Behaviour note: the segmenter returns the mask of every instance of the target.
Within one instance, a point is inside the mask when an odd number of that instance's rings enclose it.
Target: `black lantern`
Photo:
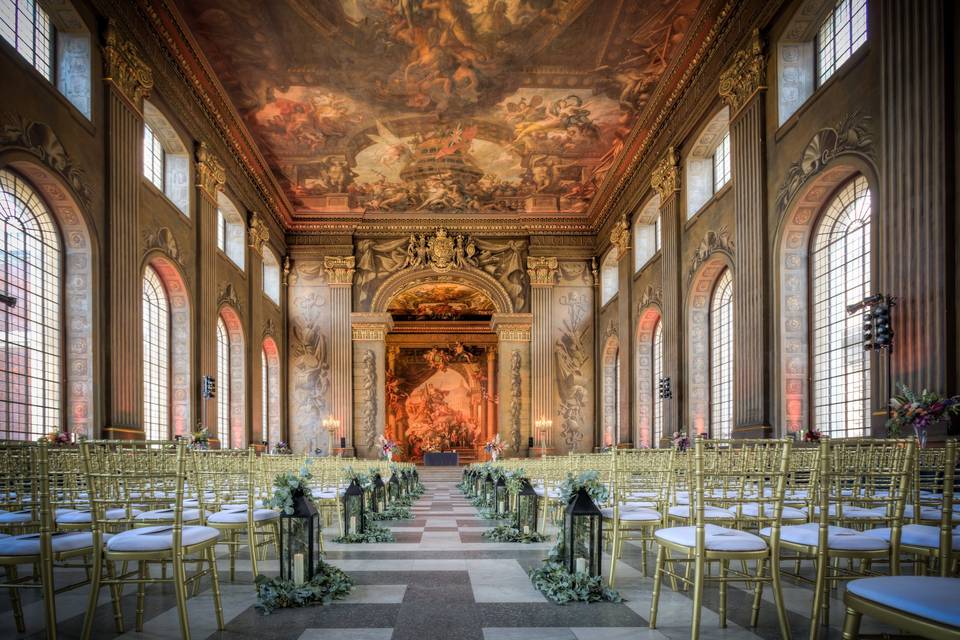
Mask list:
[[[488,472],[484,480],[483,487],[483,503],[490,506],[495,496],[495,483],[492,472]]]
[[[494,491],[494,508],[496,516],[506,516],[509,512],[509,494],[505,479],[502,475],[496,480]]]
[[[401,483],[402,491],[404,496],[409,496],[411,488],[411,477],[408,469],[403,469],[401,472]]]
[[[413,488],[417,490],[420,486],[420,481],[418,472],[414,466],[411,472],[412,479],[413,483]]]
[[[379,472],[374,474],[372,483],[370,504],[371,503],[371,512],[383,512],[386,508],[386,487]]]
[[[293,491],[293,514],[281,513],[280,523],[279,553],[281,578],[301,583],[312,579],[319,557],[319,546],[321,535],[319,512],[313,502],[300,490]]]
[[[388,503],[393,503],[401,497],[401,486],[400,481],[395,471],[394,471],[389,479],[387,489],[387,495]]]
[[[602,514],[585,489],[581,487],[566,508],[564,520],[563,543],[563,560],[569,573],[587,572],[592,576],[601,576]]]
[[[523,478],[516,499],[516,518],[515,525],[516,529],[524,534],[530,534],[537,531],[538,511],[539,497],[530,482],[528,478]]]
[[[358,481],[355,478],[348,487],[343,496],[343,519],[344,535],[359,533],[365,532],[365,521],[364,492]]]
[[[478,468],[474,473],[474,485],[473,496],[476,497],[483,495],[482,494],[483,489],[484,475]]]

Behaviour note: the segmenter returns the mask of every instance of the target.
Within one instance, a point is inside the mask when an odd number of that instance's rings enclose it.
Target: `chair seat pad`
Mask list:
[[[939,522],[941,518],[942,510],[941,508],[933,506],[925,506],[921,505],[920,512],[920,520],[936,521]],[[914,518],[914,505],[908,505],[910,504],[904,506],[904,518]],[[955,520],[959,516],[958,509],[960,505],[954,505],[954,516]]]
[[[17,524],[34,522],[34,512],[30,509],[22,509],[22,510],[7,512],[0,515],[0,524],[12,525]],[[71,509],[59,508],[55,510],[55,519],[74,511]]]
[[[728,510],[712,506],[704,506],[704,518],[710,520],[731,520],[735,519],[735,514]],[[668,514],[671,516],[682,518],[690,518],[690,505],[677,505],[669,508]]]
[[[319,491],[314,491],[313,496],[318,499],[337,499],[337,494],[335,490],[321,490]]]
[[[768,549],[767,542],[758,536],[747,532],[706,524],[704,528],[705,538],[705,549],[713,551],[744,552],[761,551]],[[660,540],[687,547],[696,547],[696,527],[690,526],[660,529],[655,532],[655,537]]]
[[[235,524],[246,523],[248,520],[248,512],[245,507],[240,509],[226,509],[211,515],[207,520],[208,523],[215,524]],[[258,522],[271,520],[279,518],[279,511],[268,509],[254,509],[254,521]]]
[[[936,548],[940,547],[939,532],[939,527],[929,525],[909,524],[901,527],[901,544],[917,547]],[[889,542],[891,537],[892,528],[885,527],[865,531],[864,534],[875,536]],[[960,531],[954,530],[952,537],[952,549],[960,549]]]
[[[40,554],[40,533],[22,535],[0,538],[0,556],[35,556]],[[93,547],[92,532],[59,532],[51,535],[51,545],[54,552],[66,552]]]
[[[866,600],[910,614],[914,616],[954,627],[960,627],[960,609],[957,605],[960,600],[960,579],[947,577],[921,576],[882,576],[854,580],[847,584],[847,590],[854,595]]]
[[[64,525],[71,524],[90,524],[92,521],[92,512],[89,510],[79,510],[63,514],[56,518],[56,523]],[[107,520],[121,520],[127,518],[127,513],[125,508],[113,508],[106,510],[104,515]],[[131,512],[134,517],[139,516],[142,512],[136,509],[132,509]]]
[[[806,513],[804,510],[785,506],[782,509],[781,520],[806,520]],[[760,511],[760,503],[753,503],[744,503],[741,507],[741,514],[748,517],[757,518]],[[766,517],[771,517],[775,510],[773,504],[765,503],[763,506],[763,511]]]
[[[132,529],[122,532],[114,536],[108,541],[106,546],[108,551],[117,552],[145,552],[170,550],[173,546],[173,536],[172,527],[164,525]],[[220,533],[216,528],[200,526],[183,526],[182,531],[182,546],[189,546],[207,542],[219,538]]]
[[[645,508],[636,508],[628,509],[621,506],[619,514],[619,520],[627,522],[659,522],[661,518],[660,514],[656,510]],[[600,510],[603,518],[608,519],[613,519],[613,507],[605,507]]]
[[[889,548],[889,543],[875,536],[872,537],[862,532],[847,528],[836,526],[828,526],[828,548],[834,550],[857,551],[881,551]],[[781,541],[818,548],[819,540],[819,523],[805,523],[807,524],[789,525],[781,527]],[[758,532],[764,537],[770,537],[771,527],[765,527]]]
[[[836,504],[830,504],[828,511],[829,516],[838,516],[838,512],[842,514],[842,519],[857,520],[887,519],[887,507],[878,507],[868,508],[849,505],[844,505],[840,510]],[[820,511],[820,507],[814,507],[814,514],[819,515]]]
[[[230,510],[246,510],[248,507],[247,501],[238,502],[227,504],[221,504],[221,510],[225,511]],[[255,509],[259,509],[264,508],[263,500],[257,498],[254,502]]]
[[[175,516],[175,509],[170,509],[152,510],[143,512],[137,515],[135,519],[139,521],[173,521]],[[200,509],[193,508],[191,509],[183,509],[182,521],[186,522],[199,520],[200,516]],[[204,516],[208,517],[212,514],[206,511]]]

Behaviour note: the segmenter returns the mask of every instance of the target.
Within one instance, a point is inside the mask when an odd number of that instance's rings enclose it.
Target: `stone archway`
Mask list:
[[[688,435],[709,433],[710,387],[710,304],[715,285],[725,270],[732,267],[729,254],[718,250],[705,259],[693,276],[687,298],[687,380],[688,420],[686,426]]]
[[[380,286],[372,298],[370,310],[373,313],[387,313],[390,302],[400,293],[418,285],[452,283],[471,287],[487,295],[494,306],[496,313],[514,313],[514,307],[510,297],[505,288],[491,276],[482,270],[471,267],[443,273],[428,268],[402,271],[387,278]]]
[[[658,390],[653,379],[654,358],[653,347],[654,332],[662,316],[659,306],[652,303],[645,306],[640,310],[636,334],[636,369],[635,373],[636,393],[636,441],[640,447],[653,447],[659,444],[653,440],[653,405]]]
[[[621,441],[621,432],[619,416],[620,401],[619,397],[620,379],[620,347],[618,335],[614,334],[607,337],[602,353],[602,375],[601,379],[602,405],[602,445],[607,446],[616,446]]]
[[[234,307],[227,305],[222,305],[218,314],[226,327],[229,340],[229,363],[230,375],[229,398],[229,434],[217,433],[221,443],[229,442],[229,448],[241,449],[247,446],[248,439],[248,431],[246,423],[246,399],[245,395],[246,387],[246,353],[242,322],[238,313]],[[220,388],[217,393],[221,393],[225,390]]]

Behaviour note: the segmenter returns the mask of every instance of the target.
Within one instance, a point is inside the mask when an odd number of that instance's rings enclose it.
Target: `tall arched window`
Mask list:
[[[231,400],[230,395],[232,386],[231,381],[230,345],[229,334],[223,318],[219,317],[217,322],[216,341],[217,385],[217,434],[221,442],[229,442],[230,430],[230,416]]]
[[[265,349],[261,349],[261,429],[260,440],[263,442],[268,442],[269,430],[269,389],[270,383],[267,362],[267,357]]]
[[[811,250],[812,298],[812,359],[813,381],[812,387],[813,423],[815,428],[833,437],[860,436],[866,432],[870,408],[870,353],[863,350],[860,314],[847,315],[846,306],[860,301],[869,294],[871,286],[870,254],[871,234],[871,199],[866,179],[861,174],[845,184],[824,210],[813,237]]]
[[[144,428],[147,439],[160,440],[170,439],[170,309],[167,294],[160,278],[154,268],[148,265],[145,269],[142,281],[143,365],[143,388]]]
[[[0,172],[0,322],[0,437],[7,439],[34,439],[50,431],[62,429],[61,344],[61,288],[62,260],[60,239],[51,213],[35,191],[17,175],[7,171]]]
[[[618,262],[616,249],[610,249],[602,261],[600,269],[601,273],[601,304],[605,305],[618,293],[619,287]]]
[[[262,391],[261,404],[262,410],[261,439],[275,444],[281,439],[280,414],[280,369],[279,350],[273,338],[268,336],[263,341],[261,353],[261,375]]]
[[[652,431],[651,446],[658,447],[662,437],[663,409],[663,400],[659,392],[660,380],[663,376],[663,345],[662,320],[659,319],[653,332],[652,345],[652,377],[651,381],[652,389]]]
[[[732,389],[733,367],[733,308],[732,301],[733,291],[732,274],[727,268],[717,281],[711,300],[709,323],[710,323],[710,435],[715,438],[729,438],[732,434]]]

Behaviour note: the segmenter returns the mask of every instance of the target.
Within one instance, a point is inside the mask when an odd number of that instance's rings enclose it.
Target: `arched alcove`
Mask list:
[[[654,423],[656,412],[654,404],[657,400],[657,383],[654,377],[655,360],[654,343],[654,333],[661,320],[661,309],[655,304],[648,304],[640,310],[636,334],[636,358],[635,381],[636,413],[636,444],[643,447],[654,447],[658,445],[654,431]]]
[[[513,313],[514,309],[510,297],[502,285],[484,271],[470,267],[445,273],[438,273],[430,269],[417,269],[398,272],[385,280],[374,295],[371,302],[371,313],[387,313],[391,303],[398,294],[422,285],[435,284],[457,284],[472,288],[482,293],[490,300],[496,313]]]
[[[229,427],[229,434],[217,432],[222,445],[229,442],[229,448],[244,448],[247,444],[248,436],[245,419],[245,376],[246,372],[244,338],[241,319],[233,307],[225,305],[220,308],[219,317],[227,333],[227,365],[229,373],[229,381],[225,385],[222,379],[223,376],[218,374],[218,424],[221,419],[219,412],[223,406],[229,408],[229,417],[227,423]],[[218,361],[222,359],[218,347]],[[221,397],[224,392],[228,394],[226,398]],[[218,362],[218,371],[222,368]]]
[[[170,401],[171,429],[172,435],[189,435],[193,429],[191,397],[192,383],[191,369],[192,355],[190,295],[181,271],[168,257],[159,252],[151,252],[144,262],[155,270],[162,283],[169,302],[170,338]]]
[[[717,190],[715,178],[715,156],[729,130],[729,108],[723,107],[714,115],[700,131],[685,160],[684,175],[686,202],[686,216],[691,219],[711,199]],[[729,166],[729,149],[726,150],[726,160]]]
[[[731,265],[731,257],[724,252],[716,251],[707,258],[693,276],[687,298],[687,382],[688,416],[685,426],[690,434],[708,433],[710,416],[710,309],[712,296],[719,278]]]

